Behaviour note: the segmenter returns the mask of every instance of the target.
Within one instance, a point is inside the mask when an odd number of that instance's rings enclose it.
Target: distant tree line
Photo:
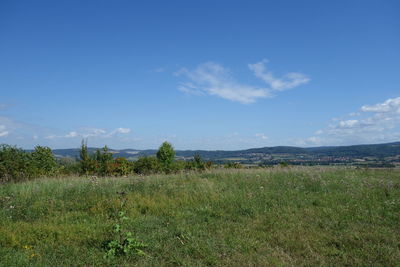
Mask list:
[[[25,151],[19,148],[7,145],[0,145],[0,182],[16,182],[41,177],[49,177],[73,175],[108,176],[125,176],[135,174],[146,175],[160,173],[175,173],[185,171],[199,171],[209,169],[213,167],[213,163],[210,161],[205,162],[199,155],[195,155],[193,159],[188,161],[180,160],[175,160],[175,153],[174,149],[170,143],[164,142],[158,149],[156,156],[144,156],[135,161],[130,161],[123,157],[114,158],[107,146],[97,150],[92,154],[88,152],[88,148],[86,143],[82,141],[78,159],[76,160],[69,158],[56,159],[49,147],[38,146],[31,152]],[[236,165],[231,167],[237,168]]]

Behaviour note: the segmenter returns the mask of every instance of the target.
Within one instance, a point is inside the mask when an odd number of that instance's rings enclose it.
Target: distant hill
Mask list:
[[[400,158],[400,142],[394,142],[394,143],[361,145],[343,146],[319,147],[314,147],[306,148],[287,146],[266,147],[232,151],[218,150],[213,151],[201,150],[176,150],[176,157],[183,159],[191,159],[195,154],[199,154],[204,160],[221,161],[244,161],[248,163],[264,161],[290,160],[311,161],[320,160],[326,158],[331,160],[347,158],[351,159],[360,158],[366,158],[370,157],[378,159],[382,159],[390,157],[396,157]],[[126,149],[121,150],[109,149],[115,157],[125,157],[129,159],[134,160],[142,156],[156,155],[157,150],[152,149],[148,150]],[[52,152],[58,157],[62,157],[79,158],[79,149],[56,149]],[[97,148],[90,147],[88,152],[93,153]]]

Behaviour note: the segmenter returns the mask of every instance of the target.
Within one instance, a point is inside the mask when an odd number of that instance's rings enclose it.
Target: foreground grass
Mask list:
[[[179,175],[101,179],[97,182],[87,178],[43,179],[30,182],[0,186],[0,266],[128,266],[179,265],[194,266],[211,265],[224,266],[307,265],[370,265],[398,266],[400,259],[400,170],[361,170],[338,168],[300,168],[243,170],[216,170],[208,173]],[[113,217],[120,207],[120,197],[117,192],[126,191],[127,226],[137,238],[149,246],[145,250],[147,257],[123,256],[112,259],[104,259],[103,243],[112,237]]]

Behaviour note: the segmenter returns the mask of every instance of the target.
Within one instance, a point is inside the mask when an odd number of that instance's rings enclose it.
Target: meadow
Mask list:
[[[341,265],[374,266],[399,266],[400,258],[400,169],[358,169],[351,167],[276,167],[270,168],[242,169],[215,169],[199,172],[106,178],[88,177],[43,178],[30,181],[0,185],[0,266],[219,266],[308,266],[312,265],[335,266]],[[107,242],[116,238],[115,225],[120,223],[118,215],[122,210],[126,219],[121,224],[122,232],[131,232],[135,240],[146,245],[140,249],[144,252],[105,257]]]

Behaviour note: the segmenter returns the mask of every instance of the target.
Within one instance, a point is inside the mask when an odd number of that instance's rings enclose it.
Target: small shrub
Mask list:
[[[226,168],[230,168],[239,169],[243,168],[243,165],[238,162],[229,162],[225,164],[224,167]]]

